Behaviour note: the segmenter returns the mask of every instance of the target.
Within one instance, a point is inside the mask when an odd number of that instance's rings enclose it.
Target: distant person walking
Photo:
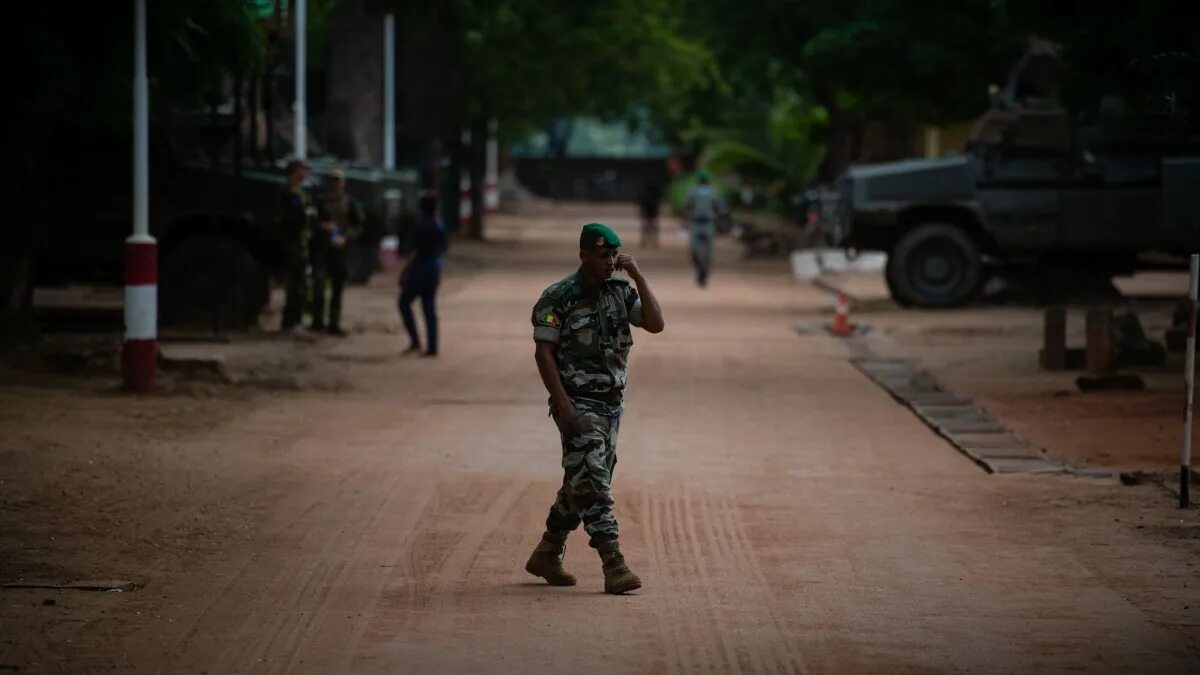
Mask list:
[[[302,160],[291,160],[287,166],[287,182],[280,194],[277,209],[277,218],[285,248],[286,264],[286,298],[281,325],[282,331],[298,331],[303,316],[309,263],[308,244],[317,210],[310,195],[302,186],[309,176],[310,166]]]
[[[719,196],[710,184],[710,177],[706,169],[699,172],[699,183],[693,190],[686,201],[685,216],[689,225],[689,247],[692,263],[696,270],[697,284],[702,288],[707,286],[713,259],[718,216],[725,211],[725,207]]]
[[[319,201],[319,212],[320,228],[314,230],[310,239],[310,254],[313,272],[313,330],[324,331],[337,336],[345,336],[340,324],[343,291],[348,272],[347,248],[362,236],[365,218],[361,204],[346,192],[345,175],[342,169],[334,169],[330,174],[328,190]],[[326,306],[326,295],[327,285],[329,290],[328,312]]]
[[[404,355],[420,353],[422,348],[411,305],[416,299],[420,299],[426,327],[427,340],[423,357],[436,357],[438,353],[438,321],[436,311],[436,299],[447,241],[444,229],[437,214],[438,202],[436,193],[424,192],[419,199],[419,216],[410,241],[410,256],[400,274],[399,280],[401,291],[398,304],[403,323],[410,340],[410,345]]]
[[[655,182],[648,182],[637,196],[642,220],[641,243],[641,248],[657,248],[659,244],[659,210],[663,192]]]

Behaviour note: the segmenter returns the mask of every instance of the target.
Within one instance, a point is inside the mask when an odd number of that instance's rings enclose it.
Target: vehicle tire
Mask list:
[[[945,308],[961,306],[976,295],[984,278],[981,251],[968,234],[956,226],[942,223],[931,223],[918,226],[903,235],[889,254],[886,269],[887,285],[898,305],[928,308]]]
[[[891,272],[891,263],[892,257],[889,255],[885,280],[890,296],[897,306],[906,309],[912,307],[912,303],[904,296],[899,292],[893,280],[893,276]]]
[[[270,288],[268,275],[247,249],[233,239],[217,234],[200,234],[188,238],[175,245],[163,264],[161,316],[165,325],[182,325],[217,330],[240,329],[256,325],[259,313],[269,299]]]

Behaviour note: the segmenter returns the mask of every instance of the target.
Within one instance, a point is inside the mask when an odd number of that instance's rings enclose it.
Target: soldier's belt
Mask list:
[[[572,398],[580,398],[593,400],[612,405],[616,405],[621,403],[623,399],[623,392],[619,391],[611,391],[607,392],[574,392],[570,394]]]

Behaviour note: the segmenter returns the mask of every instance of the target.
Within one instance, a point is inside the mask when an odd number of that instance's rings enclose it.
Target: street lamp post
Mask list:
[[[126,390],[144,393],[152,392],[155,388],[157,352],[156,338],[157,320],[157,241],[149,234],[148,193],[149,170],[148,87],[146,49],[146,19],[145,0],[134,0],[135,30],[133,125],[133,233],[125,242],[125,296],[124,301],[125,337],[122,353],[123,386]]]
[[[484,202],[486,212],[491,213],[495,212],[499,209],[498,164],[499,149],[497,136],[498,124],[497,120],[491,119],[488,124],[488,137],[486,147],[486,161]]]
[[[459,213],[459,224],[462,232],[467,232],[472,214],[470,160],[472,136],[469,129],[464,129],[461,134],[461,147],[459,159],[459,188],[460,192]]]
[[[394,14],[387,13],[384,20],[384,125],[383,168],[390,171],[395,169],[395,23]]]
[[[304,160],[307,156],[306,95],[306,0],[295,0],[293,8],[293,19],[295,50],[295,67],[294,140],[295,158]]]

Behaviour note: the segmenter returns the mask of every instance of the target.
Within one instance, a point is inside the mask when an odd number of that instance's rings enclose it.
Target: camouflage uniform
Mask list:
[[[642,326],[643,310],[637,291],[625,279],[611,278],[604,281],[596,298],[585,298],[578,272],[547,288],[533,309],[534,340],[555,342],[559,375],[576,411],[577,435],[562,437],[564,479],[546,522],[547,532],[564,535],[582,522],[593,546],[616,539],[618,532],[610,489],[613,472],[617,460],[616,446],[627,376],[628,355],[633,343],[631,326]]]
[[[724,210],[724,205],[716,191],[710,185],[702,184],[697,186],[689,196],[686,207],[690,217],[689,230],[689,249],[693,265],[697,273],[697,282],[701,287],[706,286],[712,265],[716,233],[716,221],[720,212]]]
[[[302,318],[307,287],[308,249],[308,240],[312,231],[312,219],[316,212],[311,196],[301,187],[292,188],[286,185],[280,194],[279,209],[279,221],[286,260],[286,299],[282,320],[282,328],[288,329],[298,325]]]
[[[325,194],[318,205],[319,219],[323,221],[334,221],[336,229],[333,233],[317,227],[312,233],[310,240],[310,258],[313,270],[313,327],[339,329],[342,303],[342,296],[348,270],[347,251],[362,236],[365,219],[361,204],[349,195]],[[345,244],[341,247],[334,246],[333,236],[345,237]],[[326,300],[327,296],[329,300],[328,311],[326,315]]]

